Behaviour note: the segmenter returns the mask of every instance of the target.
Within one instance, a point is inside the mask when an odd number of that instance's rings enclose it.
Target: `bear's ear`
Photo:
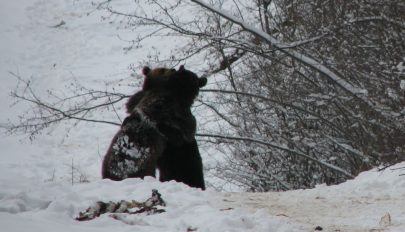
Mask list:
[[[151,71],[151,69],[147,66],[145,66],[142,70],[143,75],[147,76]]]
[[[186,71],[185,70],[184,65],[181,65],[178,70],[180,72]]]
[[[206,85],[207,83],[207,78],[203,77],[199,78],[199,82],[198,80],[199,86],[200,88]]]

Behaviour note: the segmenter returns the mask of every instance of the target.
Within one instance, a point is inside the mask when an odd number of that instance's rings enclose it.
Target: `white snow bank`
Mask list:
[[[253,210],[259,209],[266,209],[270,214],[277,215],[282,215],[296,222],[312,224],[314,228],[319,225],[326,231],[405,231],[405,161],[382,171],[373,170],[362,173],[354,179],[338,185],[332,186],[320,185],[313,189],[292,191],[277,193],[273,192],[267,193],[224,193],[223,198],[228,200],[222,203],[223,207],[247,207]],[[390,219],[388,223],[381,219],[388,214]]]
[[[2,230],[10,232],[15,231],[39,231],[43,232],[50,231],[156,231],[187,231],[187,229],[194,229],[198,231],[308,231],[311,226],[298,223],[291,223],[286,218],[270,215],[266,210],[257,210],[252,213],[248,210],[242,208],[236,209],[228,209],[214,203],[219,201],[217,192],[194,189],[175,182],[161,183],[152,178],[146,178],[146,180],[134,179],[129,179],[119,182],[104,180],[97,181],[90,183],[72,185],[56,183],[26,183],[18,186],[19,190],[14,192],[0,190],[0,223]],[[106,214],[88,222],[79,222],[74,219],[79,213],[97,201],[111,201],[130,200],[143,201],[150,197],[151,189],[158,189],[167,204],[165,213],[154,215],[130,215],[124,216],[124,222],[115,220]]]
[[[141,179],[129,179],[119,182],[104,180],[72,185],[55,182],[43,182],[19,176],[9,180],[1,178],[2,187],[0,191],[0,226],[7,231],[39,231],[43,232],[52,231],[183,231],[191,230],[206,231],[312,231],[318,225],[326,231],[405,231],[405,175],[404,162],[380,172],[373,170],[360,174],[357,178],[335,186],[318,186],[314,189],[283,192],[257,193],[221,193],[190,188],[182,184],[173,182],[161,183],[152,178]],[[82,211],[97,201],[111,201],[130,200],[143,201],[150,197],[152,188],[158,190],[167,204],[165,213],[147,216],[140,214],[123,216],[123,221],[118,221],[105,214],[91,221],[79,222],[74,219]]]

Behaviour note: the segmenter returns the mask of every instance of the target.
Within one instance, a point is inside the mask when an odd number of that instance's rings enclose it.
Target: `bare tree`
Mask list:
[[[405,37],[405,5],[399,0],[344,1],[340,0],[262,0],[250,1],[228,0],[207,2],[200,0],[182,1],[178,0],[166,1],[129,1],[131,7],[121,10],[108,0],[97,5],[98,9],[106,11],[110,17],[104,19],[113,21],[117,19],[129,27],[144,28],[147,32],[129,41],[128,53],[139,47],[151,37],[182,37],[183,45],[175,48],[167,57],[153,57],[161,64],[172,66],[186,61],[195,65],[189,68],[209,77],[212,88],[203,90],[197,109],[204,109],[205,114],[199,118],[200,128],[199,136],[201,140],[215,145],[216,151],[225,157],[212,172],[217,176],[250,191],[282,190],[311,187],[319,183],[335,184],[351,178],[360,172],[385,163],[394,163],[405,159],[405,75],[404,71]],[[13,130],[23,129],[30,133],[38,131],[53,123],[66,119],[102,121],[85,117],[88,112],[112,105],[128,96],[117,93],[109,93],[86,89],[82,92],[52,105],[36,97],[28,87],[28,97],[16,92],[15,97],[32,103],[43,110],[32,124],[23,122],[14,126]],[[73,107],[63,108],[64,104],[76,99],[85,99],[88,105],[80,103]],[[50,114],[43,118],[44,109]]]
[[[115,104],[129,97],[130,96],[121,93],[97,90],[86,87],[77,82],[69,83],[66,87],[66,91],[56,93],[48,89],[46,96],[41,98],[33,88],[31,80],[26,80],[14,73],[9,73],[19,81],[15,89],[11,92],[11,96],[16,100],[16,105],[20,102],[28,102],[31,106],[28,111],[20,115],[18,122],[9,123],[6,127],[10,133],[23,133],[28,134],[30,139],[34,139],[34,137],[50,126],[65,121],[72,121],[76,123],[80,121],[92,123],[101,123],[119,126],[120,120],[115,108]],[[101,119],[103,117],[94,117],[92,112],[102,112],[104,111],[113,111],[117,116],[118,121],[108,121]]]

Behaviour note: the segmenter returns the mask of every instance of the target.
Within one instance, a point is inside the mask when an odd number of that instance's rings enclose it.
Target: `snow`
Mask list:
[[[282,215],[297,222],[309,222],[315,226],[320,226],[327,231],[405,231],[405,210],[402,206],[404,203],[405,191],[405,178],[401,174],[405,173],[405,163],[402,163],[380,172],[373,170],[361,173],[359,176],[342,184],[334,186],[328,186],[324,185],[318,186],[314,189],[290,191],[281,193],[251,193],[225,194],[231,206],[235,204],[253,209],[264,208],[274,215]],[[380,226],[381,219],[388,213],[392,220],[388,227]]]
[[[24,231],[28,228],[32,231],[128,231],[187,231],[187,228],[195,228],[199,231],[310,231],[317,226],[321,226],[326,231],[368,231],[372,230],[395,231],[404,231],[405,227],[405,192],[405,178],[399,175],[405,171],[397,168],[405,167],[405,162],[380,172],[373,170],[361,174],[355,179],[336,186],[319,186],[315,189],[290,191],[279,193],[219,193],[211,190],[203,191],[191,188],[179,183],[171,182],[161,183],[152,178],[141,179],[129,179],[119,182],[101,180],[73,185],[57,182],[46,182],[18,177],[11,179],[1,178],[2,188],[0,192],[0,226],[7,231]],[[145,201],[149,196],[152,189],[158,189],[167,204],[165,213],[154,215],[126,215],[124,221],[117,221],[105,214],[89,222],[78,222],[73,219],[96,201],[113,201],[128,200]],[[391,220],[387,222],[381,219],[389,213]]]
[[[142,152],[135,147],[133,143],[134,142],[129,142],[129,137],[126,135],[122,136],[120,136],[117,138],[117,142],[114,144],[113,149],[116,155],[117,154],[118,154],[121,149],[124,154],[125,154],[136,159],[140,158],[143,152],[144,153],[148,153],[149,151],[149,149],[147,148]]]
[[[189,188],[181,184],[171,182],[162,184],[152,178],[148,178],[144,181],[134,179],[116,182],[106,180],[72,186],[53,183],[45,183],[36,187],[32,186],[15,195],[2,198],[1,203],[7,205],[0,209],[0,225],[8,231],[24,231],[24,227],[36,231],[47,231],[51,229],[55,231],[96,231],[187,231],[187,228],[198,228],[198,231],[269,231],[272,226],[282,224],[280,220],[260,210],[252,214],[244,209],[222,210],[217,206],[212,204],[213,200],[217,197],[217,193],[209,191],[203,191]],[[153,188],[158,189],[167,204],[165,213],[154,215],[128,215],[124,223],[113,219],[106,215],[87,222],[78,222],[73,219],[82,211],[96,201],[118,201],[123,199],[143,201],[148,198]],[[285,224],[280,227],[288,231],[298,231],[303,227],[298,224],[290,224],[285,220]],[[261,223],[263,217],[268,218],[267,222]],[[16,213],[15,208],[22,209]],[[275,231],[284,231],[278,229]],[[26,198],[29,193],[30,197]]]
[[[0,231],[17,232],[84,231],[88,232],[119,231],[259,231],[313,231],[318,225],[325,231],[405,231],[405,163],[401,163],[380,172],[374,170],[362,173],[357,178],[336,186],[318,186],[314,189],[266,193],[243,193],[217,192],[210,189],[204,191],[190,188],[180,183],[171,182],[161,183],[153,178],[129,179],[119,182],[100,179],[101,159],[118,128],[110,125],[81,123],[72,130],[69,124],[61,124],[31,142],[23,135],[11,135],[0,132]],[[130,38],[132,32],[122,28],[117,32],[116,25],[100,20],[102,14],[95,10],[90,1],[60,0],[13,0],[0,3],[0,88],[0,127],[7,127],[7,120],[16,121],[28,106],[24,104],[15,105],[9,93],[18,83],[8,72],[13,72],[25,78],[31,78],[40,96],[47,89],[62,91],[69,80],[76,79],[83,84],[89,84],[96,88],[108,82],[110,87],[117,87],[118,83],[128,83],[132,81],[129,66],[135,63],[143,63],[148,49],[124,53],[125,43],[117,37]],[[157,189],[167,204],[165,213],[153,215],[122,215],[126,220],[119,221],[105,215],[87,222],[79,222],[75,220],[79,213],[98,201],[111,201],[130,200],[143,201],[150,197],[151,189]],[[114,113],[105,113],[104,118],[118,121]],[[134,90],[121,85],[121,91],[133,94]],[[124,108],[117,109],[122,119],[125,114]],[[63,20],[66,24],[57,28],[52,28]],[[71,131],[68,137],[64,136],[67,130]],[[120,0],[121,5],[125,8],[125,1]],[[167,46],[162,39],[162,46]]]

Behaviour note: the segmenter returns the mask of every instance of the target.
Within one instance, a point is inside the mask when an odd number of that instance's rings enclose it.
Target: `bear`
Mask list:
[[[193,84],[191,80],[198,78],[194,73],[184,69],[182,65],[176,73],[176,69],[159,68],[151,69],[148,67],[144,67],[142,72],[145,77],[142,89],[130,97],[126,104],[127,113],[131,114],[140,101],[145,97],[150,102],[154,102],[155,107],[148,106],[143,108],[143,111],[148,111],[149,115],[153,115],[154,119],[158,124],[159,129],[166,132],[167,137],[171,139],[171,143],[181,143],[185,140],[190,141],[194,138],[196,127],[196,121],[190,109],[195,97],[198,95],[199,83],[195,83]],[[183,83],[186,89],[194,89],[193,93],[187,96],[184,94],[178,96],[178,91],[183,92],[180,88],[177,88],[179,83]],[[175,74],[177,76],[182,73],[187,74],[182,77],[180,82],[176,82],[176,78],[168,79]],[[206,78],[202,78],[200,81],[204,86],[206,83]],[[187,78],[187,75],[191,76],[194,78]],[[186,99],[192,99],[191,102]],[[156,102],[160,99],[160,103]],[[156,107],[159,103],[160,107]]]
[[[184,183],[192,187],[196,187],[205,190],[205,184],[203,174],[203,168],[202,161],[195,136],[196,128],[196,121],[191,112],[191,107],[199,92],[199,88],[205,86],[207,82],[206,78],[199,78],[192,72],[183,68],[185,67],[180,67],[179,71],[169,83],[174,91],[175,101],[181,103],[180,107],[176,107],[173,111],[177,117],[169,124],[158,125],[159,130],[169,138],[169,139],[161,157],[157,160],[157,166],[160,176],[159,181],[168,181],[173,180]],[[183,134],[183,140],[179,139],[180,136],[174,136],[177,134]],[[170,140],[171,136],[177,141]]]
[[[159,181],[168,181],[173,180],[184,183],[190,186],[205,189],[202,161],[194,135],[196,130],[196,121],[191,112],[190,108],[198,94],[199,88],[206,85],[207,79],[205,78],[198,79],[195,74],[181,66],[178,73],[171,79],[167,79],[169,73],[174,71],[167,69],[158,69],[150,70],[147,66],[143,71],[145,78],[143,89],[132,96],[127,103],[127,112],[131,112],[146,92],[152,88],[156,89],[163,87],[160,91],[170,90],[170,96],[171,100],[167,101],[173,106],[168,110],[172,113],[165,115],[158,125],[159,130],[166,135],[169,140],[167,146],[162,155],[158,160],[158,169],[160,173]],[[171,81],[167,86],[167,81]]]
[[[199,188],[205,191],[205,184],[204,180],[202,160],[199,151],[197,142],[195,138],[190,141],[185,141],[183,144],[179,145],[168,143],[161,156],[157,162],[157,167],[159,171],[159,180],[163,182],[168,181],[174,180],[186,184],[191,187]]]
[[[170,75],[175,73],[177,71],[174,69],[160,68],[156,68],[152,70],[149,67],[145,66],[142,71],[143,74],[145,78],[144,77],[144,81],[141,92],[139,91],[130,97],[126,104],[127,113],[131,113],[132,111],[142,98],[146,92],[147,91],[155,90],[156,92],[159,91],[164,91],[165,84],[167,84],[167,80]]]
[[[143,89],[152,91],[146,91],[141,95],[145,95],[145,100],[138,98],[138,106],[131,112],[130,116],[125,118],[120,129],[115,135],[105,156],[102,165],[102,179],[107,178],[113,180],[121,180],[127,178],[137,177],[142,178],[145,176],[155,176],[157,161],[166,145],[166,137],[157,129],[156,125],[157,117],[162,115],[159,111],[165,104],[163,91],[161,90],[166,78],[163,72],[167,69],[157,69],[152,72],[155,76],[160,75],[156,80],[147,78],[144,83]],[[142,70],[145,76],[152,70],[146,67]],[[167,70],[167,74],[173,72],[177,70]],[[155,118],[150,118],[149,115],[155,116]],[[158,112],[152,112],[157,110]]]
[[[131,96],[126,105],[129,115],[122,124],[121,129],[114,138],[104,159],[102,171],[103,178],[118,180],[131,177],[155,176],[155,168],[160,171],[160,181],[166,181],[173,180],[184,183],[190,186],[205,189],[202,162],[197,143],[195,139],[196,121],[190,109],[201,87],[206,86],[207,78],[198,78],[196,74],[180,66],[179,70],[162,68],[152,69],[144,66],[143,73],[145,78],[142,90]],[[130,153],[143,154],[137,156],[137,163],[127,153],[129,148]],[[142,133],[142,130],[147,130],[146,135],[142,141],[137,133]],[[117,170],[123,175],[112,175],[112,170]],[[118,152],[115,148],[120,148]],[[117,156],[121,158],[111,158]],[[148,153],[143,152],[146,149]]]

